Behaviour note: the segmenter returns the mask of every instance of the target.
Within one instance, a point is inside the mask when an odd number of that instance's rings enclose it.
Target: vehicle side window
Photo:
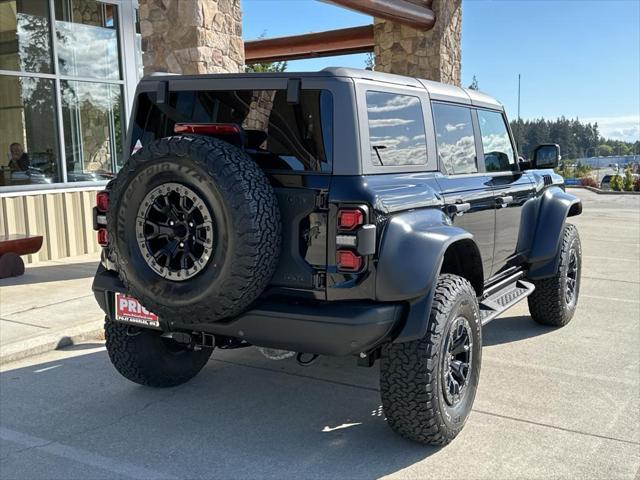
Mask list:
[[[432,103],[432,107],[435,126],[437,146],[439,159],[448,174],[459,174],[474,173],[478,171],[471,111],[466,107],[436,103]]]
[[[368,91],[366,95],[371,149],[371,157],[373,165],[382,166],[423,165],[427,163],[427,151],[424,119],[420,99],[414,96],[398,94]]]
[[[491,172],[512,171],[517,170],[517,165],[514,152],[504,118],[500,112],[496,112],[483,110],[477,110],[478,120],[481,136],[484,154],[485,168],[487,172]]]

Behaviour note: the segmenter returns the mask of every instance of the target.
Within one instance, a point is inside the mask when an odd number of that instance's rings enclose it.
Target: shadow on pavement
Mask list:
[[[56,265],[36,266],[27,268],[24,275],[0,280],[0,287],[23,285],[70,280],[93,277],[98,265],[97,260],[92,262],[60,264]]]
[[[99,454],[103,465],[127,465],[142,466],[172,477],[265,478],[376,478],[401,470],[435,453],[439,449],[418,445],[400,438],[389,429],[383,417],[377,385],[377,369],[358,368],[352,359],[325,359],[316,366],[301,368],[293,362],[272,362],[261,357],[252,349],[233,352],[217,351],[200,375],[185,385],[168,389],[152,389],[138,386],[119,376],[109,362],[105,350],[0,373],[2,399],[1,430],[14,436],[2,441],[5,474],[33,477],[50,471],[48,463],[62,460],[48,456],[22,456],[17,452],[25,446],[16,444],[11,438],[23,436],[64,445],[66,468],[71,457],[74,474],[96,477],[95,459],[92,466],[81,461]]]
[[[555,330],[554,328],[541,325],[534,322],[529,315],[523,316],[503,317],[495,319],[483,327],[483,346],[491,346],[514,342],[549,333]]]

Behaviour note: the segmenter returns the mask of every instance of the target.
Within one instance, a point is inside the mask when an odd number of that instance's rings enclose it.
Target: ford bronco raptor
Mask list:
[[[572,320],[580,290],[581,248],[577,230],[566,219],[582,212],[581,200],[565,191],[562,178],[553,171],[561,155],[555,144],[537,146],[528,162],[519,159],[502,105],[478,91],[418,79],[361,70],[331,68],[312,73],[241,74],[189,76],[148,75],[139,83],[127,138],[129,157],[117,176],[97,198],[93,223],[104,252],[92,287],[105,316],[106,351],[117,370],[130,381],[153,387],[175,386],[192,378],[203,368],[215,348],[226,349],[255,345],[272,359],[296,352],[301,363],[318,355],[353,356],[363,367],[379,363],[382,405],[389,427],[404,437],[427,444],[446,444],[460,432],[472,407],[478,385],[482,352],[482,326],[526,297],[534,322],[560,327]]]

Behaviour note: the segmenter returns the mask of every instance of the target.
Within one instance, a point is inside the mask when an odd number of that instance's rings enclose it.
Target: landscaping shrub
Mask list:
[[[633,189],[634,181],[632,173],[630,168],[626,168],[623,181],[623,187],[624,191],[632,191]]]
[[[611,189],[615,191],[621,191],[623,187],[623,180],[621,176],[619,175],[615,175],[611,178],[610,185]]]
[[[594,178],[590,177],[585,177],[581,178],[581,185],[583,186],[587,186],[591,187],[598,188],[598,184]]]
[[[640,192],[640,177],[637,177],[634,182],[634,186],[633,190],[637,192]]]

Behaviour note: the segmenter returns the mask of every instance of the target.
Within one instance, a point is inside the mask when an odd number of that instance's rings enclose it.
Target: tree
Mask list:
[[[623,187],[623,181],[621,176],[616,174],[617,175],[612,176],[610,182],[610,186],[612,190],[617,191],[621,191]]]
[[[245,65],[245,72],[250,73],[277,73],[286,71],[287,67],[287,61],[281,62],[270,62],[260,63]]]
[[[375,70],[375,56],[373,53],[369,52],[366,56],[365,61],[365,68],[368,70]]]
[[[613,155],[613,149],[610,145],[604,144],[602,144],[597,147],[597,155],[600,156],[609,156]]]
[[[476,91],[479,90],[478,79],[477,81],[476,75],[473,75],[472,83],[468,86],[469,89],[476,90]]]

